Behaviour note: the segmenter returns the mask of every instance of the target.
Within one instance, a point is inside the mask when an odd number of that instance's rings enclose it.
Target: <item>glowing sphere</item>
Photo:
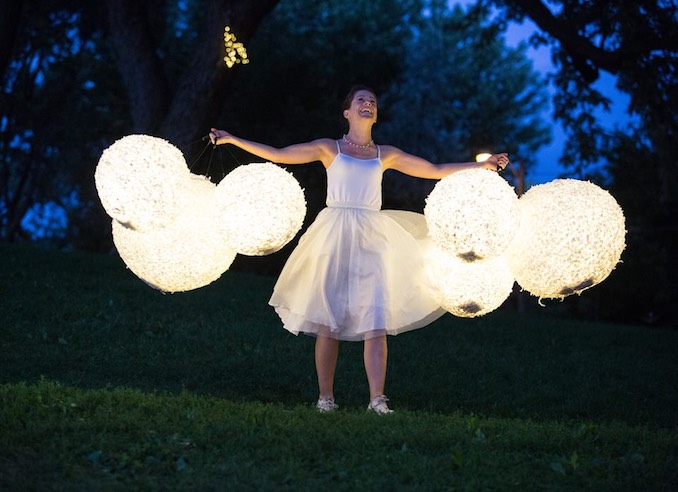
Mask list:
[[[237,167],[227,175],[217,186],[215,197],[215,210],[218,228],[224,239],[240,254],[254,256],[267,255],[277,251],[291,241],[302,226],[306,211],[306,203],[303,191],[298,182],[289,172],[272,163],[255,163]]]
[[[190,173],[183,155],[179,149],[163,139],[146,135],[128,135],[115,142],[102,153],[95,172],[95,182],[99,197],[106,212],[117,221],[139,231],[146,231],[163,227],[173,222],[181,211],[179,198],[177,194],[183,182],[188,179]]]
[[[162,229],[157,229],[146,232],[134,230],[113,219],[113,240],[119,254],[130,270],[152,287],[165,292],[178,292],[192,290],[207,285],[216,280],[230,267],[236,255],[235,251],[216,233],[211,212],[216,186],[202,176],[190,175],[188,180],[179,189],[183,209],[176,221]]]
[[[443,309],[458,317],[476,317],[484,315],[498,308],[511,294],[514,282],[514,277],[508,266],[505,256],[501,256],[488,259],[471,262],[464,261],[448,251],[437,247],[432,250],[427,258],[427,267],[436,298]]]
[[[512,241],[519,224],[518,199],[512,187],[495,172],[479,168],[460,171],[446,177],[439,181],[427,198],[424,212],[431,237],[440,247],[455,254],[465,261],[473,261],[500,256]]]
[[[625,246],[625,219],[622,211],[615,199],[606,191],[591,182],[570,179],[559,179],[548,183],[532,187],[520,198],[521,226],[508,254],[510,268],[521,288],[540,298],[562,298],[580,292],[601,282],[609,275],[619,261]]]

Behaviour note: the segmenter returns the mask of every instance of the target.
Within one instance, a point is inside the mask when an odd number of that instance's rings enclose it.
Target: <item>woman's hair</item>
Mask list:
[[[356,93],[362,90],[367,91],[376,96],[376,92],[372,88],[365,85],[354,85],[349,92],[345,98],[342,103],[342,111],[349,109],[351,105],[353,99]]]

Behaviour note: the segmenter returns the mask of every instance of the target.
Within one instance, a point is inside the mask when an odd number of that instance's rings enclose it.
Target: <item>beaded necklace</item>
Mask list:
[[[357,144],[353,142],[348,139],[346,134],[344,134],[342,138],[344,142],[345,142],[349,145],[355,148],[362,149],[366,149],[374,145],[374,141],[372,140],[366,144],[362,145]]]

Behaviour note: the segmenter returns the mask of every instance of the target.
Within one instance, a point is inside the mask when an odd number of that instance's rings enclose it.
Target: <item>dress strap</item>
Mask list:
[[[341,153],[340,147],[339,140],[335,140],[336,146],[337,146],[337,150],[338,154],[342,154]]]
[[[380,159],[380,146],[378,145],[376,145],[378,154],[377,157],[377,159]]]

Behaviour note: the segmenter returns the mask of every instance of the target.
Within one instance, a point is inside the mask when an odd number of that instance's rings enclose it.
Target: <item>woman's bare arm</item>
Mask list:
[[[504,153],[493,155],[485,161],[479,162],[448,163],[440,164],[434,164],[425,159],[407,153],[395,147],[387,146],[382,146],[382,161],[385,169],[394,169],[411,176],[429,179],[441,179],[455,172],[467,169],[472,169],[483,168],[492,170],[503,169],[509,162],[508,155]]]
[[[213,128],[210,133],[210,137],[214,143],[218,145],[227,144],[232,144],[250,153],[269,161],[281,164],[303,164],[317,161],[321,161],[326,167],[330,164],[336,153],[336,147],[333,140],[329,139],[320,139],[304,143],[290,145],[282,148],[278,148],[265,144],[237,137],[223,130],[218,130]]]

